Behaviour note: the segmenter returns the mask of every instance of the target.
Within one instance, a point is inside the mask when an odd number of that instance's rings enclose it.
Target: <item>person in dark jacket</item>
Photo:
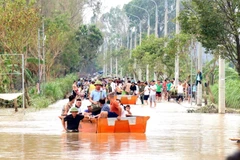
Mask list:
[[[131,96],[132,95],[136,95],[137,88],[136,87],[135,83],[133,81],[132,84],[130,87]]]
[[[79,115],[78,113],[78,109],[76,107],[72,107],[70,110],[71,114],[66,116],[66,117],[62,119],[62,124],[65,131],[70,132],[79,132],[80,126],[80,122],[84,117],[83,115]],[[66,128],[66,123],[64,122],[67,122],[67,126]]]
[[[197,87],[198,83],[202,84],[201,80],[202,82],[202,75],[201,71],[198,71],[197,75],[196,76],[196,85]]]

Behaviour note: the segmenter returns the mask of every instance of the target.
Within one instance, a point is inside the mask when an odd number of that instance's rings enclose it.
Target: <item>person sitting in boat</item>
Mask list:
[[[78,109],[76,107],[72,107],[70,110],[70,112],[71,114],[66,116],[66,117],[62,119],[62,124],[65,131],[70,132],[79,132],[80,126],[80,122],[84,117],[83,115],[79,115],[78,113]],[[66,124],[67,122],[67,126],[66,128]]]
[[[132,115],[131,111],[129,110],[131,109],[130,105],[126,105],[125,108],[125,113],[126,117],[131,117]]]
[[[114,92],[110,92],[112,93],[109,93],[108,97],[110,101],[110,111],[108,113],[108,118],[116,118],[120,119],[121,117],[122,109],[119,104],[115,99],[114,96]]]
[[[62,108],[62,112],[61,116],[66,116],[68,113],[73,104],[74,104],[75,100],[75,96],[74,95],[70,95],[72,96],[69,96],[69,102]]]
[[[125,111],[123,110],[125,110],[123,104],[122,104],[120,99],[116,99],[116,100],[121,108],[122,109],[121,116],[122,117],[126,117]]]
[[[81,108],[82,102],[80,98],[79,97],[76,101],[75,106],[78,110],[78,114],[82,114]]]
[[[106,100],[104,99],[100,99],[99,101],[99,105],[101,109],[101,113],[103,111],[109,112],[110,110],[110,108],[106,102]]]
[[[87,105],[87,108],[84,112],[85,117],[86,116],[90,116],[92,113],[92,106],[90,104],[88,107]]]
[[[99,103],[101,109],[101,113],[96,117],[101,118],[107,118],[107,114],[110,110],[110,108],[106,102],[105,99],[101,99],[100,98]]]

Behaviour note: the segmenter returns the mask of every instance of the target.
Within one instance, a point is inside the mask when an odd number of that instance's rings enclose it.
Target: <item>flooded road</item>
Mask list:
[[[91,133],[67,134],[62,132],[63,129],[57,116],[61,113],[61,107],[68,101],[62,100],[46,109],[35,112],[28,112],[24,115],[21,113],[13,114],[11,111],[4,115],[0,115],[0,138],[1,142],[0,149],[0,159],[63,159],[114,160],[130,159],[151,160],[203,160],[224,160],[229,155],[238,150],[238,146],[235,142],[231,142],[228,138],[239,137],[240,133],[239,126],[240,126],[239,115],[233,114],[220,115],[216,114],[200,114],[186,113],[187,107],[173,103],[158,103],[157,107],[153,108],[138,106],[132,106],[132,112],[136,115],[147,115],[151,116],[147,124],[147,129],[146,134],[89,134]],[[86,106],[87,101],[82,104]]]

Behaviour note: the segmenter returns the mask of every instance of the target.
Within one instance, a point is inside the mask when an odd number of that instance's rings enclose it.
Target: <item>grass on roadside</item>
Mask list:
[[[240,80],[236,79],[227,79],[226,82],[225,87],[226,85],[225,90],[226,88],[225,94],[226,92],[225,96],[226,100],[226,107],[229,108],[240,109]],[[211,87],[214,97],[216,101],[217,103],[218,101],[218,95],[219,91],[218,84],[216,84]]]
[[[76,76],[72,74],[71,75],[67,75],[66,77],[53,80],[47,83],[43,86],[42,85],[43,93],[39,95],[35,93],[35,88],[31,88],[29,91],[29,93],[31,101],[31,107],[38,108],[36,109],[44,108],[48,107],[51,104],[57,101],[58,100],[63,99],[65,95],[71,91],[73,81],[77,79],[77,76]]]

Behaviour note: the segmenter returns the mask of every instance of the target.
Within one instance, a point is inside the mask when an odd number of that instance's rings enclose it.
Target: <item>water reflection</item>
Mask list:
[[[86,155],[98,156],[107,158],[107,156],[112,155],[123,154],[124,149],[126,153],[132,151],[142,150],[146,150],[147,149],[146,136],[145,134],[125,134],[127,133],[119,134],[121,133],[115,134],[111,134],[105,133],[107,134],[82,133],[78,134],[78,133],[65,133],[61,135],[62,141],[62,145],[61,143],[63,153],[68,153],[76,151],[81,150],[84,152],[83,156]]]

